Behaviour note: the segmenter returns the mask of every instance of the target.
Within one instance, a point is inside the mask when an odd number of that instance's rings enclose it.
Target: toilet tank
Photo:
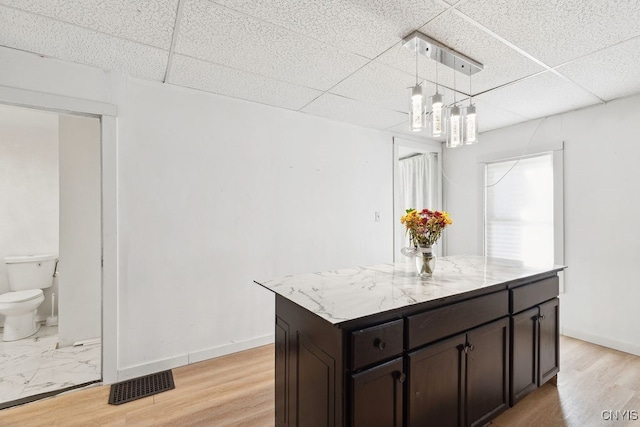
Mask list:
[[[8,256],[4,258],[7,268],[9,288],[10,291],[17,291],[35,289],[43,289],[52,286],[56,262],[58,258],[58,254],[46,254],[44,255]]]

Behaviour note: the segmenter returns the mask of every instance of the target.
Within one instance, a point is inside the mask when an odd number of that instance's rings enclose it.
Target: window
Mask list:
[[[485,167],[485,215],[484,234],[485,254],[490,257],[522,260],[526,265],[548,265],[561,258],[556,252],[561,246],[556,245],[556,236],[558,232],[554,218],[558,218],[554,205],[554,200],[563,200],[555,197],[554,172],[554,153],[550,152],[525,158],[487,163]]]

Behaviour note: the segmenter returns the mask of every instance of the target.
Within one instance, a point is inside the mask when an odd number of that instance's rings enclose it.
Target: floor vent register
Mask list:
[[[145,376],[125,381],[111,385],[109,400],[108,404],[118,405],[173,389],[175,388],[172,372],[170,369],[166,371],[160,372]]]

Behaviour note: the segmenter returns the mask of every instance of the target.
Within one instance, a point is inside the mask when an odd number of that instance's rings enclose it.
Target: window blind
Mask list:
[[[520,260],[529,265],[543,265],[554,264],[554,228],[553,219],[554,215],[553,196],[553,158],[551,152],[533,157],[522,158],[516,165],[516,159],[486,164],[485,210],[485,252],[486,256]]]

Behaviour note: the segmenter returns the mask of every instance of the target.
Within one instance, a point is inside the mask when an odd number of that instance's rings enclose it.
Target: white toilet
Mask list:
[[[55,269],[58,256],[53,254],[45,255],[9,256],[4,258],[7,268],[9,288],[10,292],[0,295],[0,315],[5,315],[2,341],[16,341],[30,336],[36,333],[40,327],[36,323],[36,313],[38,308],[44,300],[43,290],[52,286]]]

